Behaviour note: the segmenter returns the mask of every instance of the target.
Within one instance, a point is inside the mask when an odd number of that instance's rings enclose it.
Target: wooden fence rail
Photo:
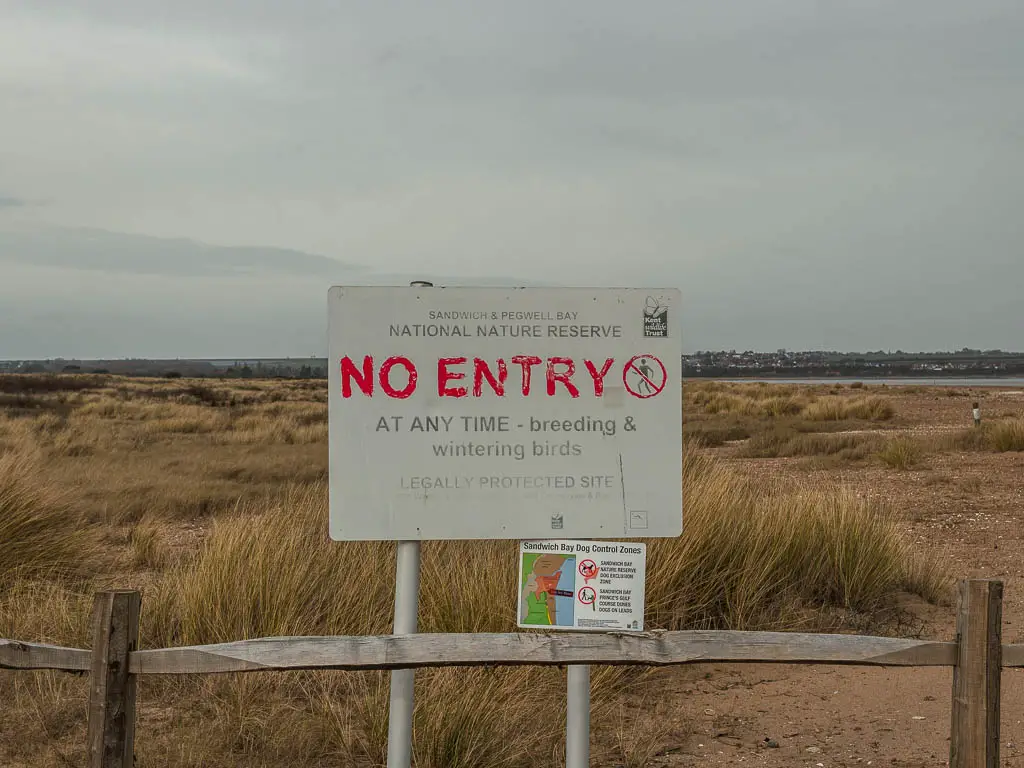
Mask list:
[[[685,631],[627,635],[440,634],[263,638],[224,644],[137,651],[128,654],[129,673],[166,675],[326,669],[359,671],[456,666],[555,666],[579,664],[663,666],[711,662],[762,662],[808,664],[816,663],[891,666],[955,666],[958,645],[952,642],[936,642],[850,635],[718,631]],[[0,641],[0,666],[15,669],[56,669],[78,671],[90,669],[90,651]]]
[[[57,670],[90,674],[89,739],[90,768],[130,768],[133,763],[136,676],[328,669],[357,671],[454,666],[557,666],[578,664],[661,666],[701,663],[768,663],[922,667],[953,667],[953,692],[949,765],[953,768],[994,768],[998,765],[1000,672],[1003,667],[1024,667],[1024,645],[1001,645],[1001,581],[971,580],[960,583],[956,641],[948,642],[852,635],[773,632],[700,631],[582,634],[439,634],[265,638],[203,646],[137,650],[140,593],[130,591],[103,592],[96,595],[93,616],[93,649],[86,650],[0,639],[0,668],[19,670]]]

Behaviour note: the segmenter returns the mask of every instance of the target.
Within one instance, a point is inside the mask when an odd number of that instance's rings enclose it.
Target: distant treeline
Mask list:
[[[221,375],[225,378],[276,378],[299,379],[327,379],[327,367],[306,365],[296,366],[281,365],[251,366],[247,364],[240,367],[228,367]]]
[[[0,373],[101,374],[140,377],[170,378],[188,378],[251,379],[258,378],[307,379],[327,379],[326,361],[297,361],[293,363],[278,361],[247,361],[234,364],[216,364],[206,361],[158,360],[77,361],[73,362],[59,361],[30,361],[0,364]]]

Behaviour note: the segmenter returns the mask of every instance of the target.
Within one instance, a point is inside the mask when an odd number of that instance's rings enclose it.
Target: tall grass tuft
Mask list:
[[[840,395],[838,389],[832,389],[830,395],[819,396],[820,390],[809,387],[787,387],[779,385],[731,385],[726,387],[712,383],[688,383],[684,388],[684,410],[709,415],[730,415],[764,419],[779,419],[799,417],[818,422],[836,422],[850,420],[873,421],[889,421],[895,417],[896,411],[891,400],[881,396],[860,394],[853,396]]]
[[[1024,419],[1009,419],[1002,421],[988,422],[977,428],[965,429],[943,438],[940,442],[940,447],[950,449],[965,451],[1024,452]]]
[[[131,548],[131,559],[133,566],[157,570],[162,568],[169,562],[170,556],[164,537],[164,533],[160,526],[153,518],[145,517],[132,525],[128,537]]]
[[[869,434],[837,434],[801,433],[792,428],[779,426],[773,430],[761,433],[750,440],[738,454],[748,458],[764,458],[810,456],[835,456],[842,459],[856,460],[865,458],[878,442],[878,436]]]
[[[744,440],[752,436],[749,427],[741,424],[723,424],[700,422],[689,422],[683,424],[683,431],[684,439],[692,440],[696,444],[709,448],[719,447],[731,441]]]
[[[1001,422],[994,425],[990,432],[990,441],[994,450],[1001,452],[1019,452],[1024,451],[1024,419],[1015,419]]]
[[[897,414],[895,408],[889,399],[878,396],[857,397],[852,399],[837,396],[823,398],[810,404],[804,409],[803,416],[809,420],[820,421],[841,421],[851,419],[856,419],[870,421],[889,421]]]
[[[907,470],[912,468],[920,462],[922,455],[922,450],[920,444],[912,438],[904,436],[900,436],[887,441],[877,454],[879,459],[890,468],[900,470]]]
[[[919,557],[906,547],[887,511],[839,489],[795,492],[751,482],[704,456],[686,454],[686,532],[680,540],[655,540],[649,544],[647,594],[649,618],[653,625],[670,629],[709,628],[751,629],[792,627],[807,606],[835,607],[870,613],[892,598],[896,592],[912,588],[932,600],[944,592],[944,577],[940,571],[918,565]],[[933,576],[922,586],[921,573]]]
[[[46,479],[38,454],[27,449],[0,455],[0,582],[16,577],[50,577],[84,576],[91,572],[99,556],[99,543],[93,528],[89,527],[64,494]]]
[[[393,546],[382,541],[339,545],[327,538],[328,512],[326,488],[319,484],[293,487],[278,500],[240,502],[233,513],[216,518],[204,546],[195,559],[168,571],[149,612],[150,636],[164,644],[191,644],[287,634],[373,634],[386,631],[390,623]]]

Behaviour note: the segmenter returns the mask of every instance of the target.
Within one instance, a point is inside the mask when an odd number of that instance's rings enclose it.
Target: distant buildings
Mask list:
[[[816,351],[796,352],[779,349],[775,352],[699,351],[695,354],[683,356],[682,363],[684,377],[797,377],[852,376],[866,377],[919,376],[995,376],[1024,375],[1024,354],[994,350],[984,351],[967,349],[951,353],[906,353],[900,352],[845,353]]]

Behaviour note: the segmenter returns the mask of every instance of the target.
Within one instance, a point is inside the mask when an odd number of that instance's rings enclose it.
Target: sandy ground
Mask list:
[[[775,665],[701,665],[665,672],[670,697],[664,713],[653,712],[652,718],[669,717],[670,727],[659,754],[646,764],[665,766],[727,765],[788,766],[948,766],[952,670],[931,668],[918,669]],[[728,459],[743,472],[834,481],[838,480],[866,496],[889,500],[912,540],[949,558],[956,577],[1000,578],[1004,583],[1003,642],[1024,643],[1024,454],[949,454],[928,455],[917,469],[899,472],[877,466],[819,469],[801,459],[755,460]],[[1024,414],[1024,392],[958,389],[956,398],[939,389],[902,395],[894,388],[899,410],[898,430],[922,433],[969,427],[971,399],[982,400],[983,415]],[[1003,676],[1001,765],[1024,766],[1024,670],[1006,670]],[[900,635],[951,640],[955,637],[955,608],[914,604],[909,606],[915,626],[908,625]]]

